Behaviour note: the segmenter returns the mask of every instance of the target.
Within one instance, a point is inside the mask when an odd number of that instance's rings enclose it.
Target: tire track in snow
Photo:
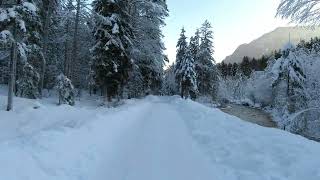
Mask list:
[[[109,170],[106,171],[107,179],[122,180],[140,180],[144,179],[157,180],[176,180],[180,179],[187,180],[196,180],[213,179],[214,177],[209,168],[210,164],[209,162],[195,144],[178,112],[167,102],[163,101],[153,101],[145,114],[133,124],[123,136],[122,144],[116,147],[117,155],[103,167]]]

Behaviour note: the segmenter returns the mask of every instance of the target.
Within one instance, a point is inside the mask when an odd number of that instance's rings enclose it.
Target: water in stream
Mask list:
[[[239,118],[245,121],[251,122],[262,126],[267,127],[275,128],[278,126],[277,125],[272,119],[270,115],[262,110],[244,106],[243,105],[229,104],[226,107],[220,108],[223,112],[230,114]]]

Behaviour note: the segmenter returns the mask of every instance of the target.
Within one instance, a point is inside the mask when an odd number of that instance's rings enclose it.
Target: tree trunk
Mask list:
[[[16,72],[17,54],[17,45],[15,41],[13,42],[12,43],[11,51],[10,68],[10,78],[8,90],[8,98],[7,111],[11,111],[13,107],[13,102],[14,90],[15,82]],[[15,25],[16,25],[14,22],[13,31],[13,37],[15,40],[16,36],[16,29]]]
[[[66,39],[65,44],[65,53],[64,68],[64,75],[68,77],[69,77],[69,58],[68,53],[69,55],[68,48],[68,39]],[[69,21],[67,21],[66,26],[66,34],[70,33],[69,32]]]
[[[71,75],[72,73],[73,68],[73,64],[77,61],[78,49],[78,36],[79,26],[80,16],[81,4],[81,0],[77,0],[77,4],[76,13],[74,32],[73,43],[72,62],[71,60],[72,63],[70,63],[70,68],[69,66],[70,70],[71,74],[70,74],[70,78],[73,80]]]
[[[48,57],[48,48],[49,30],[49,26],[51,14],[50,6],[52,6],[49,4],[47,9],[46,10],[46,16],[44,22],[44,37],[43,50],[44,54],[42,58],[42,68],[40,84],[40,95],[42,98],[42,93],[44,86],[44,81],[46,70],[46,57]]]
[[[181,93],[180,91],[181,98],[184,98],[184,88],[181,82],[181,86],[179,87],[181,87],[180,89]]]
[[[42,55],[42,69],[40,83],[40,87],[39,94],[40,92],[40,97],[41,99],[43,95],[42,91],[43,93],[44,84],[45,72],[46,72],[45,68],[46,70],[46,62],[45,57],[46,56]]]
[[[70,66],[71,62],[70,64],[69,53],[69,41],[70,37],[69,39],[70,27],[70,19],[69,15],[72,11],[72,0],[69,0],[68,5],[68,12],[66,24],[66,38],[67,36],[65,43],[65,54],[64,71],[64,75],[68,77],[70,80]]]
[[[108,94],[108,88],[105,88],[105,95],[107,102],[112,102],[112,98],[110,94],[109,92]]]

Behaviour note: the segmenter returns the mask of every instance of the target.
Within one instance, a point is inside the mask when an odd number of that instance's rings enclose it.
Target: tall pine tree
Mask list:
[[[139,67],[135,70],[139,71],[133,73],[142,75],[142,81],[143,91],[147,94],[157,94],[161,86],[163,79],[163,69],[166,59],[165,55],[163,54],[164,48],[165,50],[162,40],[163,35],[162,34],[161,27],[165,25],[164,18],[168,16],[168,11],[167,6],[165,0],[146,0],[134,1],[128,0],[131,20],[130,21],[133,28],[134,35],[135,37],[134,42],[134,46],[131,52],[131,57],[135,60],[135,64]]]
[[[96,43],[93,48],[94,58],[94,62],[96,73],[97,82],[105,89],[105,95],[110,102],[112,98],[121,96],[125,85],[127,82],[132,66],[132,62],[128,54],[128,48],[131,46],[132,32],[131,28],[128,22],[128,10],[127,12],[128,4],[123,0],[95,0],[93,2],[94,12],[96,13],[95,20],[94,37],[95,35]]]
[[[213,57],[214,50],[213,41],[213,34],[212,27],[209,21],[205,21],[200,30],[201,34],[201,42],[199,50],[198,57],[196,60],[196,67],[197,79],[198,87],[200,95],[207,96],[211,96],[214,100],[216,96],[217,86],[217,79],[218,73],[215,66],[215,61]]]
[[[178,88],[181,89],[181,80],[182,76],[181,72],[188,48],[187,37],[185,36],[185,32],[186,32],[184,28],[182,28],[181,32],[180,37],[177,43],[177,49],[176,62],[175,66],[176,82],[178,82]]]
[[[195,69],[195,64],[194,60],[192,56],[191,50],[188,48],[183,62],[181,68],[180,73],[182,78],[181,79],[181,95],[182,99],[183,97],[187,98],[190,97],[193,99],[195,99],[196,98],[197,90],[196,74]]]
[[[193,57],[194,60],[196,61],[198,59],[200,46],[200,31],[201,30],[197,29],[195,35],[196,36],[191,37],[190,40],[190,47],[191,53]]]
[[[29,68],[31,66],[28,62],[28,56],[35,52],[41,54],[41,49],[39,45],[40,36],[39,29],[41,23],[39,19],[38,9],[34,3],[30,0],[26,1],[17,0],[15,1],[9,1],[5,2],[6,6],[0,8],[0,15],[1,19],[0,24],[0,44],[6,46],[11,46],[10,79],[8,97],[8,105],[7,110],[12,110],[13,93],[15,84],[17,66],[18,66],[19,70],[18,77],[21,80],[18,82],[23,82],[27,78],[22,78],[24,73],[26,75],[26,64]],[[38,89],[38,83],[34,82],[31,84],[37,87],[31,87],[31,89]],[[28,88],[31,86],[17,86],[23,88]],[[33,90],[27,89],[22,90],[25,91]],[[35,80],[32,78],[27,81]],[[16,62],[18,58],[20,61]]]

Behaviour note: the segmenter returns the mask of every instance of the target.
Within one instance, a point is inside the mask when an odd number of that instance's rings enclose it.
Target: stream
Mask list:
[[[245,106],[241,105],[233,104],[229,104],[226,106],[219,109],[226,113],[237,117],[245,121],[246,121],[257,124],[261,126],[273,128],[277,128],[277,124],[273,121],[271,116],[267,113],[262,110]]]

